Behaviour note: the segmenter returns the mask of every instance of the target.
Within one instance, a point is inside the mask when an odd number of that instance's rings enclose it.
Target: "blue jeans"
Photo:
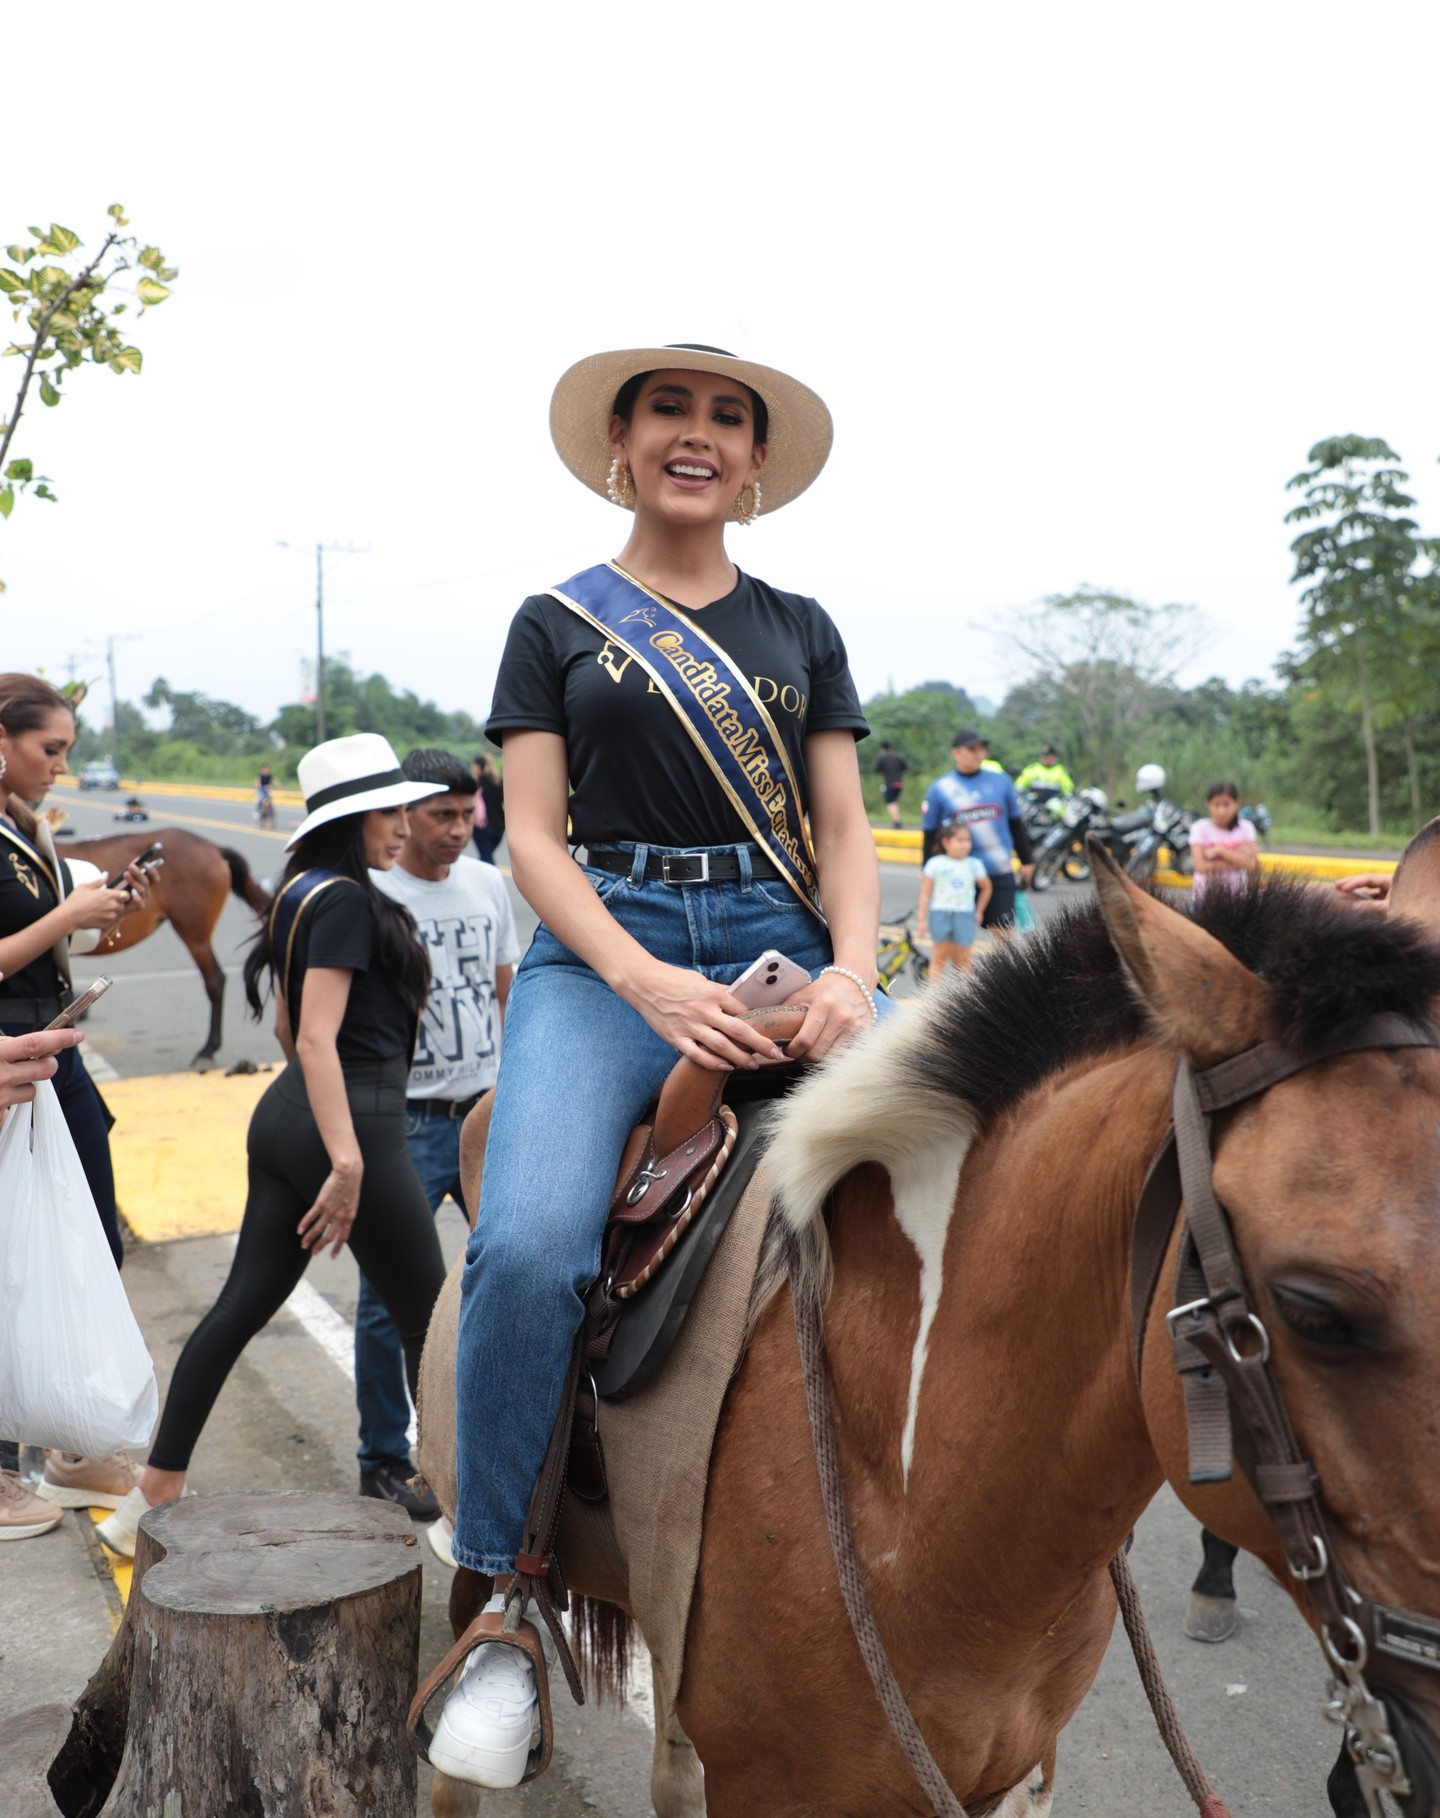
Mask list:
[[[410,1466],[411,1455],[408,1431],[411,1411],[406,1382],[404,1357],[400,1334],[368,1279],[362,1275],[355,1324],[355,1374],[359,1427],[358,1461],[362,1472],[374,1471],[388,1463]],[[463,1205],[459,1177],[459,1143],[461,1120],[448,1117],[415,1115],[407,1111],[405,1123],[406,1144],[433,1214],[448,1194]]]
[[[507,1004],[504,1050],[489,1133],[478,1218],[467,1247],[457,1357],[459,1503],[453,1549],[457,1562],[488,1575],[512,1571],[530,1499],[553,1427],[572,1341],[582,1319],[584,1294],[598,1274],[602,1233],[625,1140],[678,1058],[642,1017],[541,923],[517,972]],[[743,876],[732,882],[679,886],[643,881],[647,854],[679,849],[638,846],[628,875],[588,869],[586,875],[611,914],[653,957],[729,984],[765,949],[774,947],[814,974],[832,958],[827,932],[780,879],[749,876],[749,848],[739,847]]]

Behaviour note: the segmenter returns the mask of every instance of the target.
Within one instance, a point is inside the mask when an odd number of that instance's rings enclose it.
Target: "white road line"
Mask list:
[[[119,1080],[122,1076],[106,1058],[86,1042],[81,1045],[81,1058],[92,1080],[98,1083],[107,1083]]]

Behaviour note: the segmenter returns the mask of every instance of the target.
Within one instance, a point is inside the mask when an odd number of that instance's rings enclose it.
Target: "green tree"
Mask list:
[[[1394,669],[1389,659],[1404,640],[1402,622],[1420,549],[1415,521],[1405,514],[1416,502],[1403,489],[1409,477],[1397,464],[1400,458],[1382,439],[1351,434],[1327,438],[1310,449],[1308,467],[1291,478],[1286,490],[1303,490],[1304,500],[1287,514],[1286,523],[1307,526],[1290,546],[1296,562],[1291,583],[1303,583],[1302,658],[1311,673],[1331,694],[1358,706],[1366,775],[1366,804],[1370,836],[1378,838],[1381,831],[1380,778],[1376,717],[1377,685]]]
[[[1087,770],[1112,790],[1123,780],[1133,744],[1175,692],[1174,674],[1199,645],[1196,609],[1178,603],[1157,607],[1089,586],[1070,594],[1049,596],[1040,606],[1019,615],[1005,633],[1007,645],[1025,656],[1033,667],[1025,694],[1010,693],[998,719],[1004,726],[1023,725],[1029,733],[1060,740],[1069,768]]]
[[[60,405],[65,379],[87,362],[105,366],[118,375],[142,371],[142,350],[126,340],[120,320],[133,307],[141,314],[167,299],[178,269],[167,265],[160,250],[121,233],[128,221],[119,203],[108,209],[112,224],[95,256],[80,265],[81,239],[72,230],[53,223],[48,230],[29,227],[30,242],[15,242],[4,248],[11,265],[0,266],[0,295],[9,300],[14,324],[23,320],[30,336],[9,342],[3,355],[24,360],[17,395],[6,419],[0,423],[0,519],[8,519],[19,495],[31,490],[36,498],[55,502],[51,481],[35,472],[32,460],[10,452],[33,383],[47,408]],[[130,271],[139,273],[132,287],[121,282]]]
[[[248,753],[262,748],[265,742],[260,720],[232,703],[216,700],[201,693],[174,691],[164,678],[157,678],[144,698],[144,705],[152,711],[167,707],[172,717],[164,738],[192,743],[203,750],[223,755]]]

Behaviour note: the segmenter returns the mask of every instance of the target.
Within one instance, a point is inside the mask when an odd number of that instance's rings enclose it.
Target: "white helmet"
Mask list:
[[[1135,782],[1137,792],[1160,792],[1164,790],[1167,779],[1166,772],[1160,765],[1151,763],[1140,766],[1136,773]]]

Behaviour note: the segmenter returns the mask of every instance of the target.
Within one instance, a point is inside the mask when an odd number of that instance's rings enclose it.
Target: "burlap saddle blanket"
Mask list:
[[[700,1274],[685,1290],[689,1308],[671,1341],[663,1370],[652,1376],[630,1366],[644,1345],[626,1345],[624,1325],[610,1362],[624,1399],[600,1399],[597,1422],[610,1493],[603,1501],[565,1498],[556,1548],[566,1581],[575,1591],[625,1608],[639,1625],[653,1659],[657,1700],[671,1710],[680,1689],[687,1624],[699,1559],[710,1456],[726,1393],[744,1349],[751,1296],[771,1203],[763,1158],[727,1219]],[[462,1257],[449,1272],[432,1317],[421,1367],[418,1458],[421,1473],[452,1521],[456,1510],[456,1354]],[[644,1314],[643,1297],[665,1283],[654,1251],[664,1239],[647,1234],[632,1252],[607,1241],[606,1256],[632,1284],[635,1314]],[[462,1181],[471,1218],[479,1199],[487,1105],[472,1113],[462,1149]],[[619,1169],[616,1205],[622,1204],[646,1168],[656,1169],[674,1154],[637,1132]],[[697,1184],[708,1176],[733,1121],[723,1117],[713,1083],[731,1076],[709,1074],[703,1089],[711,1098],[695,1134],[714,1124],[721,1134],[696,1150]],[[689,1107],[700,1104],[699,1087],[681,1077],[671,1098],[682,1123],[694,1122]],[[746,1116],[742,1147],[761,1146],[753,1119]],[[777,1022],[772,1032],[780,1040],[794,1029]],[[666,1196],[675,1204],[673,1160]],[[666,1122],[657,1117],[654,1127],[666,1143]]]

